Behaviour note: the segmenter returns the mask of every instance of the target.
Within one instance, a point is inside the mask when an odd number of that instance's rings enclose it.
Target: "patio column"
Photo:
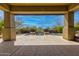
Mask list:
[[[69,40],[74,40],[75,35],[74,30],[74,12],[67,12],[65,15],[64,25],[63,34],[63,38]]]
[[[3,36],[3,40],[6,41],[15,40],[16,38],[16,33],[15,29],[14,18],[13,14],[12,14],[9,12],[4,12],[4,23]]]

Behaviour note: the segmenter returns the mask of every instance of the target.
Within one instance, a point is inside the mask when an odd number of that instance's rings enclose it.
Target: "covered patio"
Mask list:
[[[0,9],[4,11],[4,25],[3,34],[3,38],[4,39],[0,40],[0,55],[79,55],[79,42],[75,42],[76,38],[75,39],[74,23],[74,12],[77,10],[79,10],[79,4],[71,3],[28,3],[22,4],[24,3],[11,3],[7,4],[4,3],[0,4]],[[39,37],[34,35],[24,36],[25,35],[17,36],[16,38],[16,32],[15,25],[14,16],[17,15],[29,15],[27,14],[31,15],[35,15],[33,14],[37,15],[41,14],[41,15],[45,14],[44,15],[48,14],[47,15],[53,14],[58,15],[62,15],[60,14],[64,15],[65,18],[64,21],[63,38],[62,36],[57,36],[47,35],[41,36]],[[38,40],[40,39],[42,39],[42,41]],[[25,39],[26,37],[26,41]],[[35,40],[36,38],[37,40]],[[55,39],[57,40],[54,40]]]
[[[63,37],[64,39],[71,40],[75,40],[74,25],[74,11],[78,10],[79,8],[79,4],[64,3],[24,3],[26,4],[18,3],[20,4],[16,3],[11,3],[9,4],[0,4],[0,10],[1,8],[4,12],[4,24],[5,22],[3,33],[3,40],[5,41],[16,40],[16,33],[15,28],[14,15],[21,14],[19,15],[26,14],[60,14],[58,15],[63,14],[65,17],[64,24]]]

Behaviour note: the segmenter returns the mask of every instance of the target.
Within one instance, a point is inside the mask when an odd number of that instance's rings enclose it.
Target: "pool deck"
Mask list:
[[[22,34],[24,35],[17,35],[16,40],[17,41],[7,41],[3,42],[1,38],[0,41],[0,56],[79,56],[79,42],[71,41],[66,40],[61,37],[63,36],[51,35],[28,35]]]

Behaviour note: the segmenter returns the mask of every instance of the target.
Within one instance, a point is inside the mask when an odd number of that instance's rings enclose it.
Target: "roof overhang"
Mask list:
[[[2,10],[10,12],[14,14],[39,14],[37,13],[42,14],[63,14],[69,11],[70,13],[70,11],[74,11],[79,9],[79,4],[73,3],[6,3],[8,4],[3,3],[1,4],[0,5],[0,9],[2,9]]]

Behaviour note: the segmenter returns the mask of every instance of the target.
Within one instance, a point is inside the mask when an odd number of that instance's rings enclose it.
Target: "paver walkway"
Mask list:
[[[9,41],[3,42],[1,38],[0,43],[0,55],[5,56],[6,55],[10,55],[10,56],[14,55],[15,56],[28,56],[26,55],[31,56],[49,56],[47,55],[52,56],[61,56],[66,55],[64,56],[74,55],[78,55],[79,57],[79,42],[69,41],[62,38],[62,36],[50,35],[28,35],[22,34],[24,35],[17,35],[17,37],[16,41]]]

